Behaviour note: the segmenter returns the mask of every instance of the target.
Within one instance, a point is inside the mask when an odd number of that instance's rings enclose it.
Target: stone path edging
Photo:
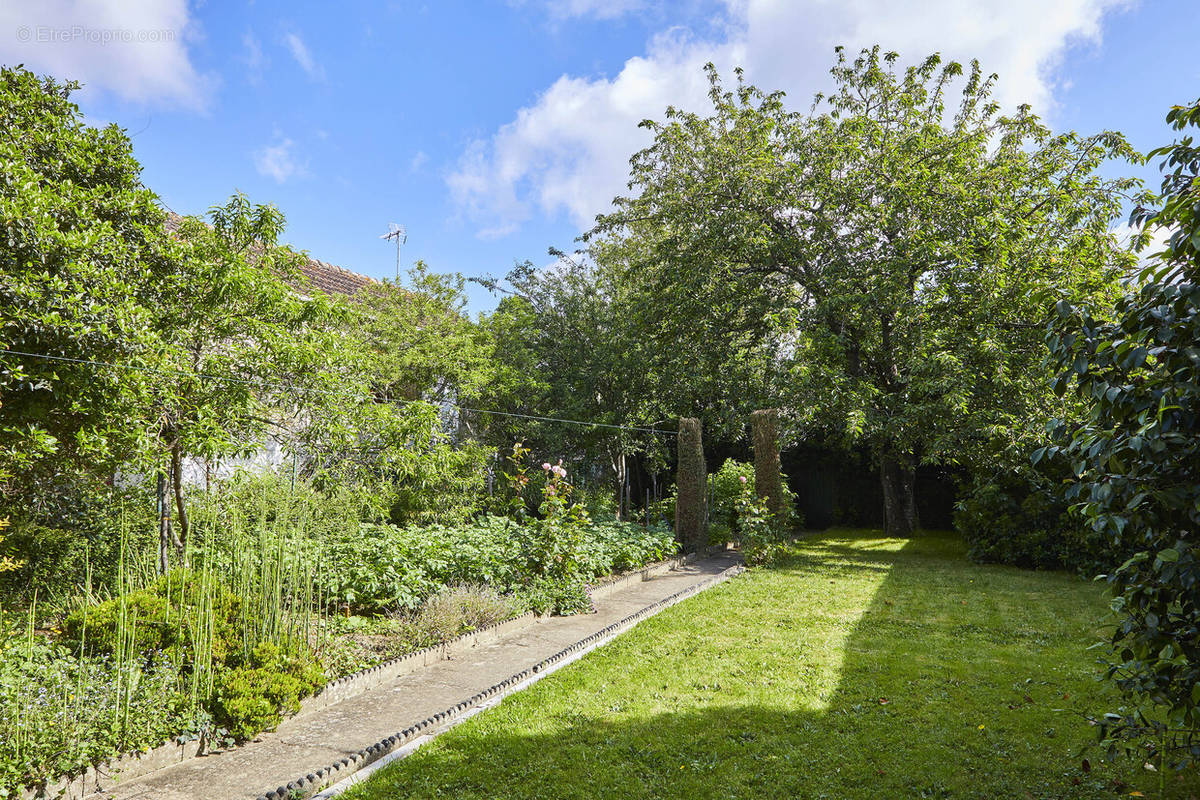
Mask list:
[[[257,800],[293,800],[319,792],[318,798],[334,797],[354,782],[348,779],[373,765],[407,755],[449,728],[497,703],[504,697],[528,686],[550,673],[604,644],[644,620],[679,602],[728,579],[745,570],[741,565],[735,565],[705,580],[684,588],[582,639],[553,655],[491,687],[453,706],[377,742],[350,756],[259,795]],[[327,787],[343,785],[332,792],[323,792]],[[639,573],[629,579],[643,580]]]

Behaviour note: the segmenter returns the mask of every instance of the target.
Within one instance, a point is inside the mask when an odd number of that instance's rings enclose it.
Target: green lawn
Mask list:
[[[1082,715],[1110,709],[1115,697],[1095,676],[1095,621],[1105,608],[1100,587],[1070,576],[972,565],[955,539],[935,535],[908,541],[881,538],[878,533],[835,531],[806,540],[777,568],[753,571],[669,609],[599,650],[446,734],[408,759],[392,765],[346,795],[347,800],[410,798],[868,798],[1087,798],[1158,794],[1158,776],[1131,762],[1105,763],[1092,744],[1095,734]],[[1168,797],[1200,795],[1194,775],[1168,781]]]

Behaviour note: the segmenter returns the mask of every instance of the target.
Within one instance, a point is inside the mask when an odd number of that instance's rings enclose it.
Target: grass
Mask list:
[[[467,722],[346,793],[344,800],[412,798],[788,798],[1087,798],[1159,796],[1159,776],[1133,761],[1104,762],[1084,716],[1110,709],[1117,700],[1107,685],[1096,681],[1096,654],[1085,649],[1101,636],[1095,625],[1104,607],[1101,588],[1071,576],[969,564],[958,541],[941,535],[899,541],[868,532],[835,531],[806,540],[778,567],[753,571],[672,608],[578,662]],[[1200,792],[1195,775],[1167,780],[1167,796],[1184,799]]]

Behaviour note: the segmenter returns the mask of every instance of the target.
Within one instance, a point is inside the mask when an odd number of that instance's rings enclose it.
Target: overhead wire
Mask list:
[[[239,384],[264,389],[288,389],[295,388],[284,383],[192,372],[181,369],[174,370],[131,364],[123,364],[24,351],[0,349],[0,354],[41,359],[51,361],[164,375],[173,375]],[[451,408],[464,412],[618,430],[668,435],[677,435],[677,431],[643,426],[631,426],[521,413],[469,407],[448,401],[437,402],[388,398],[385,402],[400,405],[437,405]],[[366,400],[370,398],[345,392],[312,388],[303,391],[313,394],[361,400]]]

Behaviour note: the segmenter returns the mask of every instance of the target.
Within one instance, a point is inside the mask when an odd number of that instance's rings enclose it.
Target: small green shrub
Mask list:
[[[747,486],[754,489],[755,473],[754,464],[730,458],[711,477],[711,494],[708,520],[710,545],[723,544],[730,541],[743,539],[739,511],[742,507],[743,494]],[[775,525],[783,530],[791,530],[803,526],[803,517],[796,507],[796,494],[790,490],[785,474],[782,486],[787,514],[785,518],[775,521]],[[674,496],[668,496],[656,504],[656,514],[669,513],[674,505]]]
[[[540,614],[571,615],[581,613],[590,613],[595,610],[585,582],[577,578],[535,576],[519,589],[517,597],[524,609]]]
[[[272,642],[261,642],[253,648],[244,664],[217,672],[212,707],[215,719],[237,740],[248,740],[265,730],[273,730],[281,720],[281,712],[292,713],[299,711],[301,699],[313,693],[324,682],[324,675],[306,650],[298,647],[284,649]]]
[[[218,585],[214,580],[191,571],[177,569],[160,578],[147,589],[133,590],[93,605],[84,605],[72,611],[65,619],[63,637],[76,651],[91,655],[114,654],[118,649],[118,639],[132,632],[133,650],[145,654],[165,654],[177,662],[186,664],[195,651],[196,637],[203,635],[205,651],[211,650],[211,661],[217,665],[225,663],[242,645],[242,598]]]
[[[763,566],[771,564],[784,551],[783,530],[775,517],[769,510],[766,498],[757,496],[748,480],[743,486],[741,494],[737,500],[736,509],[738,524],[738,536],[742,553],[747,563],[754,566]]]

